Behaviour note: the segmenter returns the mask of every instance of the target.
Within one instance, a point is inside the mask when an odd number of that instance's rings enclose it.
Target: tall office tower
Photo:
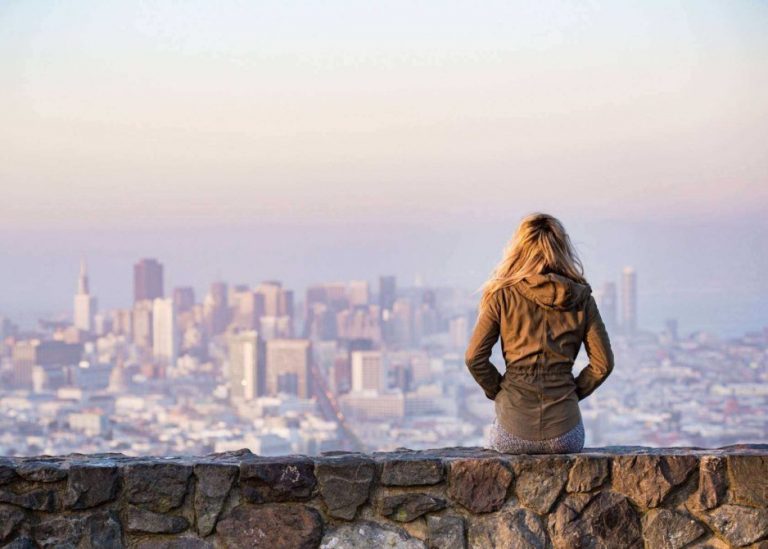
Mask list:
[[[153,301],[152,322],[153,342],[152,347],[153,351],[153,355],[158,364],[166,366],[175,365],[178,352],[178,337],[176,323],[176,313],[173,298],[158,298]]]
[[[360,305],[336,313],[337,338],[346,340],[363,339],[368,339],[377,344],[381,342],[381,330],[379,308],[375,305],[364,306]]]
[[[293,319],[294,317],[294,294],[293,290],[282,289],[279,299],[279,305],[278,309],[281,316],[287,316]]]
[[[152,349],[153,341],[153,302],[149,300],[143,300],[134,304],[132,312],[132,329],[133,341],[136,346],[146,350]]]
[[[346,283],[340,282],[325,283],[324,286],[327,300],[326,302],[332,311],[337,312],[346,308],[349,306],[349,300],[347,294],[347,287]]]
[[[310,340],[304,339],[274,339],[266,343],[266,392],[270,395],[275,395],[279,392],[294,394],[301,398],[310,398],[314,395],[310,372],[311,350]]]
[[[112,330],[115,335],[126,335],[131,341],[133,338],[133,309],[114,309],[110,313],[112,324]]]
[[[261,295],[263,300],[263,310],[262,314],[268,316],[280,316],[280,305],[282,289],[281,282],[277,281],[264,281],[255,288],[255,293]]]
[[[392,327],[391,334],[391,342],[401,346],[408,347],[412,345],[414,341],[413,319],[414,315],[412,303],[410,299],[405,297],[396,299],[392,307],[391,322]]]
[[[284,316],[262,316],[259,320],[259,330],[265,340],[293,338],[293,329],[291,317],[286,315]]]
[[[450,344],[453,349],[462,350],[466,349],[469,337],[469,322],[466,315],[462,315],[452,318],[449,322],[449,326]]]
[[[231,301],[233,305],[233,316],[232,321],[235,326],[244,330],[258,330],[259,326],[259,319],[264,316],[265,302],[265,297],[263,293],[255,292],[246,287],[245,289],[239,288],[231,294]]]
[[[94,327],[94,317],[97,307],[97,302],[96,298],[90,295],[89,284],[86,265],[84,260],[81,260],[80,271],[78,282],[78,290],[74,297],[74,326],[78,329],[87,332],[93,331]]]
[[[381,276],[379,279],[379,304],[382,311],[387,310],[391,311],[396,299],[396,276]]]
[[[387,386],[387,376],[383,358],[382,352],[377,350],[371,350],[369,351],[353,351],[351,354],[351,371],[352,391],[356,392],[370,390],[378,393],[382,393],[386,392]]]
[[[322,285],[315,285],[307,287],[305,297],[304,304],[306,311],[305,316],[314,304],[321,304],[326,305],[328,304],[326,288]]]
[[[134,265],[134,302],[138,302],[144,300],[152,300],[164,297],[163,282],[163,266],[155,259],[150,258],[148,259],[143,259]]]
[[[265,363],[266,359],[264,342],[256,331],[247,330],[238,332],[232,332],[227,335],[229,355],[229,378],[230,398],[237,399],[251,400],[265,394]]]
[[[348,297],[351,306],[364,305],[368,305],[370,297],[369,294],[369,285],[368,281],[360,280],[354,280],[349,282],[348,289]]]
[[[319,340],[328,341],[337,339],[338,329],[336,315],[325,303],[318,302],[314,302],[307,310],[304,329],[304,337],[314,340]]]
[[[228,292],[228,285],[224,282],[215,282],[211,284],[209,292],[205,300],[204,306],[205,316],[209,335],[216,335],[224,332],[229,324],[230,320],[230,314]]]
[[[626,335],[630,335],[634,334],[637,328],[637,278],[635,270],[628,266],[623,269],[622,284],[622,330]]]
[[[194,288],[190,287],[175,287],[173,293],[173,299],[178,313],[190,311],[195,305],[195,295]]]
[[[613,282],[607,282],[603,284],[596,300],[600,313],[606,327],[607,331],[611,332],[617,328],[618,310],[616,284]]]
[[[76,368],[81,359],[83,351],[83,345],[78,343],[67,343],[60,341],[42,341],[37,339],[19,341],[14,344],[11,351],[11,356],[13,367],[12,385],[29,388],[33,383],[34,371],[38,370],[45,374],[63,376],[66,370]]]

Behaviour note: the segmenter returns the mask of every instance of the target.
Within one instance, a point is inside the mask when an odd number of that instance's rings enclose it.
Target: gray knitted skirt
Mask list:
[[[585,432],[582,419],[577,425],[567,432],[557,437],[540,440],[530,440],[517,437],[506,431],[498,422],[497,418],[494,418],[489,437],[488,447],[502,453],[523,454],[579,453],[583,449],[585,441]]]

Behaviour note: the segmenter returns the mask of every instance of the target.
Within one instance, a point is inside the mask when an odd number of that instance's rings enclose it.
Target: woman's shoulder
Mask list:
[[[495,290],[491,296],[492,301],[502,307],[512,305],[516,303],[520,296],[518,289],[516,288],[514,284],[510,284],[501,287]]]

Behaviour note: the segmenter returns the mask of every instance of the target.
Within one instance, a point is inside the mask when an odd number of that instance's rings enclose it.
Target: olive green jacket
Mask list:
[[[589,284],[582,284],[557,273],[545,273],[529,277],[514,285],[496,290],[488,306],[480,310],[465,356],[466,365],[489,399],[494,400],[496,413],[501,426],[513,435],[530,440],[540,440],[559,436],[576,426],[581,418],[578,402],[592,393],[610,374],[615,363],[608,335]],[[571,368],[583,342],[589,358],[589,363],[575,379]],[[492,349],[499,338],[506,367],[503,376],[490,361]]]

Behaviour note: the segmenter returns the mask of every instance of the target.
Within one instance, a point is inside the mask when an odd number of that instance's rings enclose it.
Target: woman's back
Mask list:
[[[547,272],[526,277],[514,284],[497,289],[480,312],[465,357],[467,366],[488,397],[494,400],[498,421],[505,430],[518,437],[533,440],[541,440],[560,436],[576,426],[582,420],[577,402],[589,395],[610,373],[613,367],[613,356],[608,337],[589,284],[578,282],[554,272]],[[500,375],[489,360],[492,348],[500,336],[506,366],[504,376]],[[583,342],[589,356],[590,364],[575,379],[572,372],[573,364]]]

